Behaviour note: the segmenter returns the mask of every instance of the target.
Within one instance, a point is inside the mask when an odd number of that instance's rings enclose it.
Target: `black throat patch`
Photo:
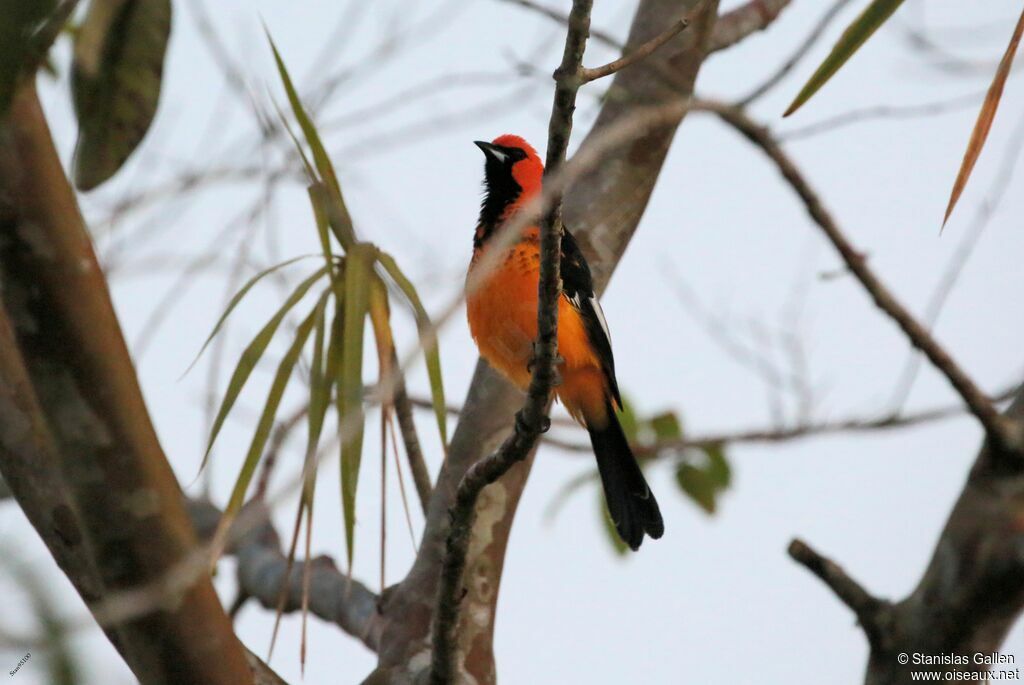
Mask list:
[[[525,157],[525,152],[516,148],[502,148],[506,155],[505,160],[500,160],[489,155],[486,160],[484,186],[485,194],[481,206],[477,230],[474,239],[474,247],[480,247],[500,224],[507,209],[521,194],[522,188],[513,177],[512,168],[514,163]]]

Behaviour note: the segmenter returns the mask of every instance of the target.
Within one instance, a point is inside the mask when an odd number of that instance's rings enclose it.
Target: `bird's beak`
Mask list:
[[[496,146],[491,143],[484,141],[474,141],[474,144],[479,147],[488,158],[494,159],[499,162],[504,162],[507,156],[506,153],[501,150]]]

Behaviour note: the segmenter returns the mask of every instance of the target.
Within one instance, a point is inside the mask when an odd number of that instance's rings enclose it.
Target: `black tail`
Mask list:
[[[657,503],[630,448],[613,409],[608,406],[608,424],[600,429],[588,429],[595,454],[609,512],[621,539],[634,551],[638,549],[645,533],[656,539],[661,537],[664,531],[664,523]]]

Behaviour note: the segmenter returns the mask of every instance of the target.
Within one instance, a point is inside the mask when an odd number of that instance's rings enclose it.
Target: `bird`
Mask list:
[[[541,192],[544,166],[535,149],[520,136],[505,133],[490,142],[474,141],[485,155],[484,195],[473,241],[473,253],[467,277],[467,315],[470,331],[483,359],[523,391],[530,383],[537,328],[538,287],[540,264],[540,230],[536,223],[525,226],[512,244],[493,241],[502,226]],[[660,509],[625,436],[616,412],[621,411],[622,402],[616,378],[609,329],[594,290],[590,268],[573,234],[565,227],[562,234],[560,263],[562,290],[558,304],[558,382],[554,392],[573,418],[587,429],[593,448],[609,514],[622,541],[636,552],[647,534],[655,540],[663,535],[664,525]],[[490,249],[505,251],[485,261]]]

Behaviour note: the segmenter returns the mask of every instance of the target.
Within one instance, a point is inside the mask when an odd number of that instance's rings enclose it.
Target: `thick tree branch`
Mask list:
[[[773,23],[782,11],[789,5],[791,0],[749,0],[745,4],[722,15],[718,20],[707,51],[712,53],[732,46],[756,32],[764,30]]]
[[[309,611],[325,621],[335,624],[348,634],[356,637],[372,650],[377,650],[382,628],[377,595],[357,580],[351,579],[341,572],[330,557],[322,556],[306,562],[294,562],[288,575],[284,607],[286,613],[300,610],[302,605],[302,577],[306,563],[310,564],[310,582]],[[262,501],[253,500],[246,507],[244,531],[235,526],[225,552],[236,557],[238,586],[242,595],[256,599],[267,609],[276,610],[288,565],[279,536]],[[207,501],[187,500],[187,508],[200,539],[211,540],[223,513]]]
[[[901,602],[891,603],[873,597],[837,566],[796,540],[790,547],[790,555],[818,575],[857,615],[872,647],[865,679],[866,685],[903,685],[918,681],[921,671],[987,671],[990,666],[972,658],[975,653],[990,654],[997,652],[1024,606],[1024,529],[1021,525],[1020,502],[1024,500],[1024,473],[1021,468],[1007,469],[1006,460],[994,454],[989,441],[984,442],[966,484],[942,532],[929,565],[915,590]],[[899,657],[914,653],[962,656],[962,663],[908,664]],[[1024,386],[1020,387],[1006,415],[1018,426],[1024,417]]]
[[[852,610],[871,641],[875,641],[880,632],[879,615],[889,607],[887,603],[872,596],[858,583],[854,580],[838,565],[831,560],[821,555],[801,540],[795,539],[789,545],[788,552],[791,558],[805,567],[831,589],[844,604]]]
[[[53,534],[67,534],[90,555],[101,589],[100,595],[82,594],[93,610],[106,595],[158,582],[194,550],[196,541],[180,498],[180,489],[158,443],[100,270],[72,191],[61,166],[32,82],[18,91],[8,119],[0,123],[0,203],[5,220],[0,240],[0,289],[25,370],[21,383],[30,383],[40,415],[30,425],[47,428],[73,507],[61,498],[48,502],[43,491],[17,498],[45,541],[53,543]],[[253,681],[249,664],[208,578],[198,575],[153,609],[109,626],[116,645],[141,683],[212,684],[236,685]],[[0,462],[4,475],[15,489],[30,483],[11,459]],[[204,639],[196,640],[196,626],[202,626]],[[59,562],[63,553],[50,544]],[[82,589],[83,578],[71,578]],[[18,393],[28,403],[33,395]],[[61,518],[56,531],[50,522]]]
[[[809,214],[835,248],[845,265],[861,284],[879,309],[886,313],[902,330],[912,345],[924,353],[940,373],[945,376],[983,427],[988,438],[1000,453],[1012,453],[1018,456],[1021,449],[1020,436],[1008,420],[1000,415],[991,400],[962,369],[921,323],[899,302],[868,265],[863,255],[852,246],[803,175],[781,148],[768,129],[754,122],[736,107],[714,102],[702,102],[700,108],[714,113],[734,128],[769,157],[803,202]]]

